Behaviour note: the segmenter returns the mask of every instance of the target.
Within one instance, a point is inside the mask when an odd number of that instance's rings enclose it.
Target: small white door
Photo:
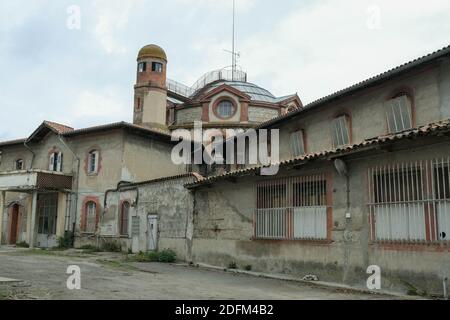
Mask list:
[[[149,251],[153,251],[157,250],[158,238],[158,217],[155,215],[148,215],[148,220],[147,224],[148,226],[147,230],[148,244],[148,249]]]

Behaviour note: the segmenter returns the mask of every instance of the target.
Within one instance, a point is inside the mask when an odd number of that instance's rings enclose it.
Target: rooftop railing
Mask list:
[[[202,76],[193,86],[189,87],[173,80],[167,79],[167,89],[172,92],[181,96],[189,98],[194,96],[203,88],[207,85],[214,82],[219,81],[230,81],[247,82],[247,75],[244,71],[225,69],[220,69],[209,72]]]

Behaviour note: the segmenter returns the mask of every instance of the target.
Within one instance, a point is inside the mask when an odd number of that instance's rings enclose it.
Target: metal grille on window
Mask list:
[[[128,227],[129,213],[130,205],[128,202],[124,202],[122,206],[121,223],[121,235],[128,235]]]
[[[218,106],[217,111],[220,116],[224,118],[228,118],[232,116],[234,112],[234,108],[233,104],[229,101],[221,101]]]
[[[348,119],[346,115],[343,115],[333,120],[332,124],[333,132],[332,130],[333,138],[333,146],[337,148],[338,147],[344,146],[350,144],[349,127]]]
[[[283,179],[258,183],[256,187],[257,207],[255,214],[255,237],[261,239],[323,240],[327,239],[327,224],[328,219],[327,188],[326,178],[323,174]]]
[[[404,95],[397,98],[388,101],[386,107],[387,116],[389,131],[391,133],[399,132],[413,128],[412,127],[412,121],[411,102],[408,96]]]
[[[449,176],[450,158],[390,164],[369,168],[369,218],[372,241],[391,242],[436,242],[443,241],[448,243],[450,239],[450,189]]]
[[[303,130],[299,130],[291,134],[291,148],[293,156],[296,157],[301,156],[305,154]]]
[[[96,224],[97,214],[96,209],[97,211],[96,204],[93,202],[88,202],[86,206],[86,230],[84,230],[88,233],[95,233],[96,229]]]

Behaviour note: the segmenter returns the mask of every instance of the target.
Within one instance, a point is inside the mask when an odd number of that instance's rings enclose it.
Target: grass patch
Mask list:
[[[21,248],[29,248],[29,244],[27,242],[23,241],[18,243],[17,242],[16,247]]]

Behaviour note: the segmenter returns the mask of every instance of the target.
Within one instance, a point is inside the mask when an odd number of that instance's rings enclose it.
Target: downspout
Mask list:
[[[24,141],[23,145],[24,145],[26,149],[32,153],[32,158],[30,163],[29,170],[32,170],[34,161],[36,155],[34,151],[28,146],[26,141]]]
[[[78,203],[79,180],[79,177],[81,161],[80,159],[70,146],[66,143],[65,139],[63,138],[61,134],[56,135],[61,142],[72,154],[77,161],[76,176],[76,183],[74,183],[74,185],[76,189],[72,192],[75,196],[75,201],[74,199],[75,205],[75,211],[74,222],[72,228],[72,240],[74,244],[75,238],[75,228],[77,219]]]

